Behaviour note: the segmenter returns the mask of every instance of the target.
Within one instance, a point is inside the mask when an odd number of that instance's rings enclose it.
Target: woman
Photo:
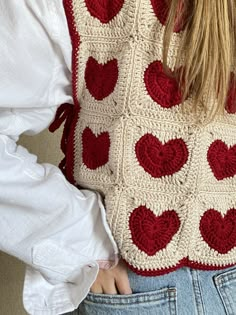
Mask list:
[[[76,312],[81,315],[110,313],[125,314],[234,314],[236,310],[235,292],[236,232],[236,202],[235,193],[236,175],[235,150],[236,146],[234,133],[236,126],[234,58],[235,44],[235,5],[233,1],[225,0],[215,2],[205,1],[169,1],[147,0],[143,1],[121,0],[114,1],[64,0],[64,6],[72,44],[72,86],[74,106],[62,105],[50,129],[54,130],[66,119],[62,147],[66,156],[61,166],[66,178],[77,186],[100,192],[104,200],[108,223],[119,249],[122,259],[114,270],[100,271],[90,293]],[[52,82],[59,88],[63,103],[71,102],[64,90],[69,81],[59,81],[66,72],[63,61],[67,53],[62,51],[65,42],[59,28],[65,32],[62,15],[55,13],[60,4],[50,4],[46,2],[35,9],[27,3],[37,21],[50,21],[45,17],[51,12],[51,34],[46,22],[47,38],[56,40],[57,45],[53,45],[53,57],[59,47],[60,66],[54,68],[57,74]],[[48,42],[41,40],[44,52]]]

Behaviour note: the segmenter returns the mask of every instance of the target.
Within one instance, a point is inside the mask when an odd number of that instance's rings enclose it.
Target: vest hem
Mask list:
[[[143,270],[135,267],[130,264],[124,259],[122,258],[129,269],[138,275],[151,277],[152,276],[159,276],[164,275],[177,270],[184,267],[187,267],[204,271],[208,271],[221,270],[235,266],[236,266],[236,263],[220,266],[216,266],[203,264],[196,262],[191,261],[187,258],[182,259],[178,264],[172,267],[163,269]]]

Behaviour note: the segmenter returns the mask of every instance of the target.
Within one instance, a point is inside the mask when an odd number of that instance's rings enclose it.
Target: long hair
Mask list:
[[[164,0],[168,2],[169,13],[165,30],[163,47],[163,59],[166,70],[167,68],[167,58],[173,31],[176,27],[176,24],[182,23],[183,29],[178,55],[176,60],[175,69],[181,68],[179,79],[181,77],[180,81],[185,83],[181,85],[183,100],[188,95],[195,95],[195,108],[202,102],[203,98],[214,96],[215,102],[211,109],[207,108],[207,102],[205,102],[205,110],[212,121],[217,114],[223,114],[228,94],[229,88],[233,83],[233,77],[236,55],[236,0]]]

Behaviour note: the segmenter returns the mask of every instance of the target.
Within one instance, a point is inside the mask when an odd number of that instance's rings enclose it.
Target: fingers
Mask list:
[[[118,279],[115,281],[106,283],[105,282],[103,286],[99,284],[96,283],[91,287],[90,292],[94,293],[95,294],[109,294],[114,295],[119,294],[123,295],[132,294],[132,290],[131,290],[128,278],[123,277]]]
[[[121,260],[117,266],[113,269],[109,270],[100,270],[97,278],[90,290],[90,292],[97,294],[110,294],[114,295],[119,294],[125,295],[132,294],[132,291],[130,285],[126,266],[122,260]]]
[[[107,279],[109,280],[103,283],[99,283],[96,281],[91,288],[90,291],[91,292],[95,294],[111,294],[113,295],[118,294],[116,287],[116,285],[114,279]]]
[[[113,273],[108,271],[102,270],[100,270],[97,278],[90,290],[92,293],[99,294],[116,294],[118,293],[116,288],[115,281]]]
[[[119,276],[121,277],[115,279],[116,283],[117,291],[118,289],[119,294],[125,295],[132,294],[132,292],[129,281],[128,276],[127,274],[122,274],[122,276]]]
[[[95,294],[103,294],[103,290],[101,285],[98,283],[96,281],[90,289],[90,293],[91,292]]]
[[[111,294],[113,295],[118,294],[115,283],[114,278],[113,281],[111,281],[104,283],[103,289],[103,293],[106,294]]]
[[[119,273],[117,274],[115,274],[115,280],[117,289],[120,295],[121,294],[125,295],[129,294],[132,294],[132,290],[131,289],[129,280],[128,276],[127,267],[125,263],[124,263],[122,259],[121,259],[119,263]]]

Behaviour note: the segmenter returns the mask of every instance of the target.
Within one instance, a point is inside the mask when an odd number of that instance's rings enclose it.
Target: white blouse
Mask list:
[[[87,294],[98,273],[99,266],[109,268],[116,260],[118,250],[106,222],[105,211],[100,196],[92,191],[77,189],[68,182],[58,168],[49,164],[37,164],[37,157],[31,154],[24,148],[16,143],[22,133],[34,135],[49,126],[59,105],[66,102],[72,104],[71,71],[71,44],[62,0],[0,0],[0,169],[0,250],[19,258],[27,264],[23,298],[25,308],[29,314],[62,314],[74,310]]]

